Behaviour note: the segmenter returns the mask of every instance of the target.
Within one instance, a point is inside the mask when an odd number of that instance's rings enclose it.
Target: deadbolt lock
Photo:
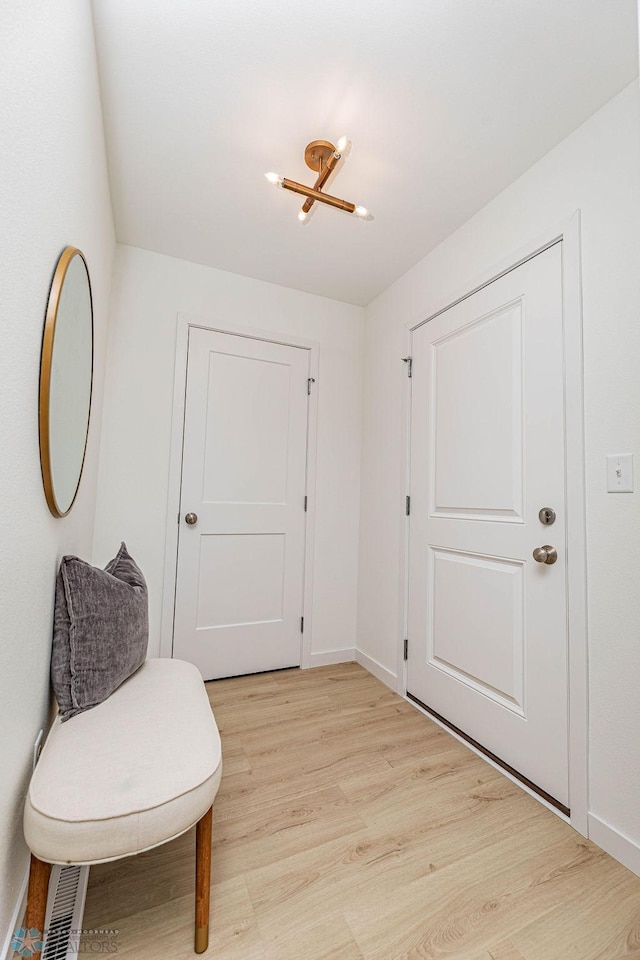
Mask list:
[[[196,524],[198,519],[197,514],[190,512],[185,515],[185,520],[188,525],[192,526]]]
[[[556,518],[556,513],[552,508],[548,507],[543,507],[539,512],[538,516],[540,521],[543,525],[551,525],[555,522]]]

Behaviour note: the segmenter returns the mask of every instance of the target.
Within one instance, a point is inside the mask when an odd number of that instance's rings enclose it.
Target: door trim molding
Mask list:
[[[305,538],[303,604],[304,631],[301,635],[301,668],[311,666],[313,594],[313,570],[316,491],[317,440],[319,382],[319,343],[312,340],[226,322],[221,324],[196,315],[180,312],[176,319],[176,339],[169,467],[160,636],[160,657],[173,657],[173,642],[182,464],[189,329],[195,327],[215,332],[301,348],[309,351],[309,374],[315,381],[308,406],[306,477],[307,511],[305,517]]]
[[[562,250],[565,448],[567,531],[567,609],[569,708],[569,805],[571,809],[571,825],[584,836],[588,836],[588,667],[585,472],[580,210],[576,210],[572,216],[551,228],[469,282],[453,295],[430,304],[420,317],[404,323],[409,355],[414,330],[560,241]],[[406,667],[403,661],[402,641],[406,635],[408,604],[408,579],[409,519],[401,512],[401,544],[398,663],[398,692],[406,697],[407,688]],[[409,379],[403,402],[403,474],[405,490],[409,490],[410,472],[411,380]]]

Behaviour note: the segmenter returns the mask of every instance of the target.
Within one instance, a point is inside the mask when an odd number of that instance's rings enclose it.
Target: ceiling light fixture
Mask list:
[[[313,205],[318,201],[351,214],[362,220],[372,220],[373,216],[367,208],[322,192],[330,177],[337,172],[341,164],[350,152],[351,142],[344,136],[338,140],[336,145],[324,140],[311,141],[305,149],[305,161],[308,167],[319,174],[314,185],[310,187],[271,172],[265,174],[267,180],[275,186],[284,188],[307,198],[298,215],[299,222],[306,223],[310,217]]]

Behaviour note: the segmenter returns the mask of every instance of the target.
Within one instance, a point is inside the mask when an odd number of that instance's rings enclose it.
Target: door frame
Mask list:
[[[230,321],[220,323],[186,313],[177,313],[171,436],[167,503],[160,641],[160,657],[173,658],[174,621],[178,552],[184,428],[189,333],[190,327],[309,350],[309,376],[315,381],[309,397],[307,425],[306,477],[307,510],[305,514],[305,538],[303,584],[303,605],[304,629],[301,633],[301,668],[311,667],[312,632],[314,539],[315,519],[320,346],[317,341],[236,324]]]
[[[588,666],[586,523],[582,323],[581,254],[580,211],[576,210],[571,217],[550,229],[467,283],[453,295],[430,304],[420,317],[404,323],[407,355],[411,356],[413,331],[419,327],[560,241],[562,250],[565,450],[567,531],[567,597],[569,802],[571,813],[569,822],[583,836],[588,836]],[[404,660],[404,639],[407,635],[409,590],[408,571],[410,517],[405,516],[404,503],[400,519],[401,538],[400,567],[399,639],[397,658],[398,693],[407,698],[407,666]],[[406,492],[410,489],[411,378],[407,378],[407,387],[403,392],[403,416],[402,475]],[[539,796],[494,764],[502,772],[546,806]],[[553,807],[548,807],[564,820],[568,819]]]

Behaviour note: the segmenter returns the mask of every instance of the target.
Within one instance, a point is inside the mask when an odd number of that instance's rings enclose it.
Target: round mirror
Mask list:
[[[93,372],[93,316],[91,290],[88,269],[81,250],[67,246],[60,257],[53,277],[46,314],[41,358],[39,415],[41,464],[46,500],[52,514],[57,517],[65,516],[71,509],[80,483],[88,434]]]

